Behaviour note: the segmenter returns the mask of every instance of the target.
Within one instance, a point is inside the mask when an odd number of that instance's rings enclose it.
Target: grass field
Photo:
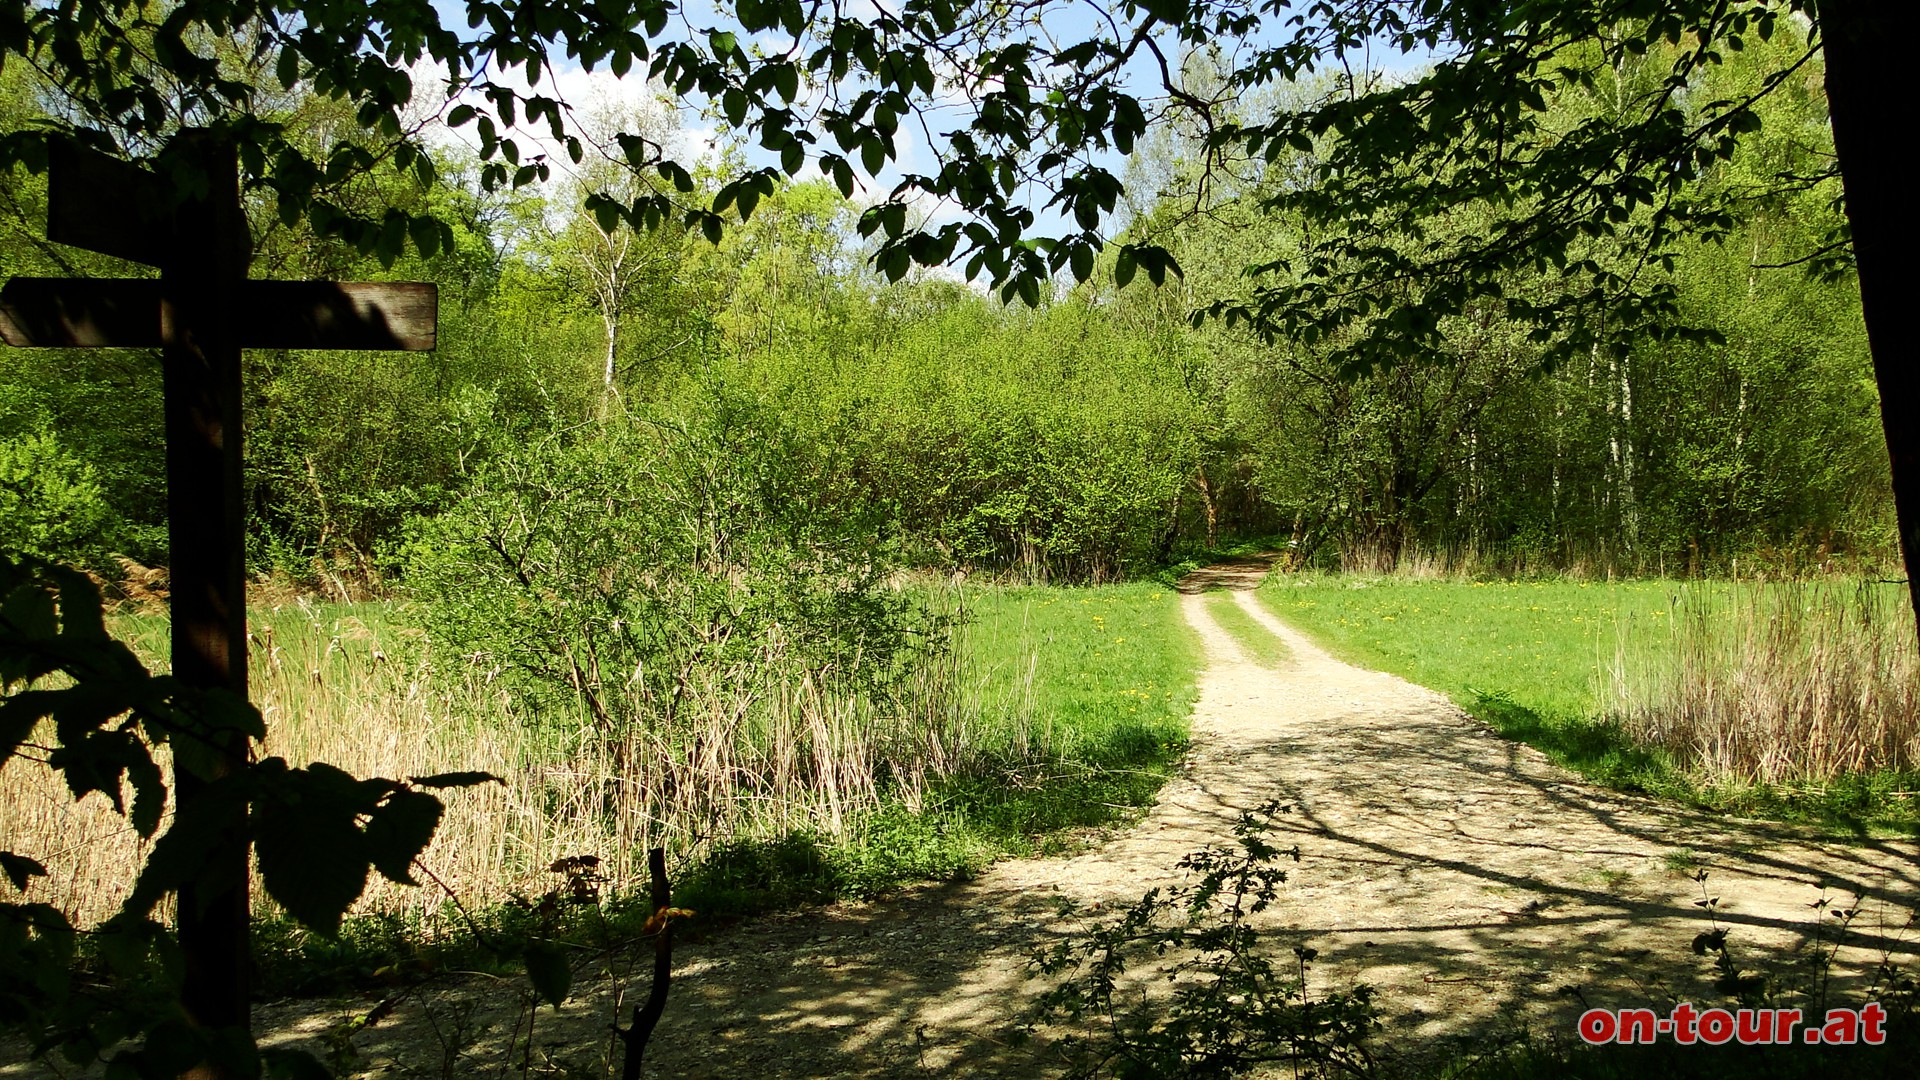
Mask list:
[[[1199,642],[1180,614],[1176,593],[1153,583],[1072,589],[1033,587],[969,590],[958,598],[968,618],[957,638],[975,708],[983,714],[1017,720],[1010,731],[1027,730],[1045,738],[1053,755],[1090,761],[1128,753],[1145,739],[1167,746],[1184,742],[1202,656]]]
[[[1911,623],[1886,587],[1685,582],[1472,581],[1275,575],[1257,594],[1270,609],[1349,662],[1389,671],[1441,691],[1507,736],[1528,742],[1585,775],[1623,790],[1652,792],[1718,810],[1822,823],[1852,831],[1878,827],[1905,830],[1920,822],[1911,798],[1912,707],[1908,695],[1894,690],[1911,667]],[[1843,767],[1826,744],[1779,763],[1717,759],[1713,751],[1730,742],[1729,729],[1767,712],[1790,713],[1828,744],[1847,739],[1886,744],[1887,753]],[[1849,700],[1867,702],[1878,726],[1869,737],[1833,722],[1834,712]],[[1805,733],[1768,729],[1748,741],[1789,744]]]
[[[1622,621],[1652,623],[1669,619],[1684,591],[1702,586],[1667,582],[1592,583],[1560,581],[1470,582],[1273,575],[1256,595],[1274,612],[1350,662],[1388,670],[1468,703],[1483,694],[1504,696],[1540,714],[1559,718],[1592,716],[1600,707],[1601,675],[1614,659]]]

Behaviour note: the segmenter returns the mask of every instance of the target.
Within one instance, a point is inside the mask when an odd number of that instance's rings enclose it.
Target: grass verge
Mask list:
[[[1701,809],[1798,822],[1856,835],[1877,831],[1911,832],[1920,827],[1920,812],[1903,792],[1915,790],[1916,776],[1889,768],[1857,772],[1813,783],[1752,782],[1690,770],[1666,749],[1641,742],[1623,725],[1606,718],[1614,689],[1606,684],[1618,666],[1659,666],[1672,635],[1664,629],[1679,613],[1730,610],[1731,582],[1444,581],[1277,574],[1257,594],[1270,610],[1349,662],[1396,674],[1447,694],[1464,709],[1510,738],[1538,747],[1558,763],[1614,789],[1670,797]]]
[[[630,868],[638,862],[610,813],[578,794],[606,763],[570,757],[566,742],[532,729],[484,675],[456,685],[436,670],[402,603],[349,605],[300,604],[253,613],[253,691],[270,725],[263,753],[338,763],[358,775],[415,775],[449,769],[483,769],[509,781],[454,796],[424,864],[461,899],[457,904],[435,886],[407,890],[376,879],[338,939],[309,934],[260,903],[255,938],[261,993],[274,995],[320,992],[445,968],[512,971],[529,940],[557,937],[585,946],[636,932],[648,913]],[[702,843],[676,860],[676,902],[702,914],[689,931],[772,907],[876,896],[915,880],[966,878],[996,858],[1066,850],[1149,806],[1185,745],[1202,650],[1168,588],[1137,584],[1094,588],[973,588],[932,598],[961,615],[952,658],[938,676],[951,684],[943,732],[961,765],[883,787],[877,807],[849,815],[836,833],[817,823]],[[0,798],[0,822],[30,850],[60,851],[50,892],[83,923],[111,913],[145,851],[116,815],[38,783],[39,773],[11,772]],[[594,904],[573,908],[564,875],[546,870],[555,859],[591,853],[602,858]],[[114,629],[155,663],[164,657],[168,623],[163,616],[127,616]]]
[[[1210,593],[1205,597],[1208,613],[1236,642],[1250,659],[1266,668],[1277,668],[1285,662],[1290,655],[1285,643],[1259,622],[1240,605],[1232,592],[1223,590]]]

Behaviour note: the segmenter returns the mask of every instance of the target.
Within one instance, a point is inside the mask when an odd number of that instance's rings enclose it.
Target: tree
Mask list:
[[[1300,218],[1311,240],[1296,254],[1254,265],[1252,289],[1212,303],[1207,313],[1289,341],[1330,342],[1348,374],[1404,363],[1439,350],[1443,322],[1488,303],[1525,328],[1547,363],[1617,352],[1636,339],[1712,340],[1680,317],[1670,271],[1680,244],[1729,237],[1755,200],[1700,191],[1693,183],[1761,133],[1765,102],[1825,62],[1825,88],[1836,153],[1827,167],[1770,177],[1775,188],[1805,189],[1837,175],[1845,186],[1846,225],[1791,261],[1829,273],[1857,272],[1882,402],[1898,522],[1916,613],[1920,603],[1920,432],[1904,419],[1917,387],[1892,297],[1894,252],[1908,249],[1913,219],[1892,155],[1910,121],[1895,115],[1900,50],[1920,33],[1920,11],[1888,0],[1582,0],[1578,2],[1414,0],[1404,3],[1280,4],[1295,33],[1240,62],[1229,85],[1239,91],[1312,72],[1339,71],[1382,47],[1435,58],[1417,77],[1372,82],[1348,76],[1315,102],[1254,122],[1236,122],[1214,101],[1197,101],[1212,159],[1311,150],[1319,160],[1300,184],[1272,194],[1266,205]],[[1707,77],[1731,54],[1782,34],[1796,43],[1793,53],[1750,89],[1718,96]],[[1639,68],[1639,86],[1576,124],[1553,124],[1555,97],[1609,80],[1623,89],[1628,68]],[[1556,282],[1545,295],[1517,296],[1507,291],[1512,275],[1531,271]],[[1499,212],[1489,228],[1460,231],[1448,222],[1487,207]],[[1209,23],[1188,7],[1179,21],[1183,38],[1198,42]]]
[[[248,188],[278,214],[391,263],[409,244],[430,258],[454,238],[431,207],[361,206],[347,196],[360,177],[387,168],[426,182],[438,167],[419,134],[434,117],[476,134],[488,188],[522,187],[550,177],[554,167],[532,130],[577,164],[586,154],[553,79],[567,62],[657,78],[685,103],[715,110],[758,148],[705,187],[677,152],[643,130],[615,134],[620,159],[650,185],[586,199],[603,232],[676,223],[718,240],[732,215],[748,218],[784,177],[817,170],[850,196],[858,174],[899,178],[860,218],[878,269],[897,282],[915,265],[958,263],[1011,299],[1037,304],[1051,275],[1088,279],[1110,240],[1115,281],[1179,271],[1162,244],[1113,235],[1125,186],[1107,164],[1132,151],[1153,122],[1181,118],[1203,134],[1202,178],[1235,156],[1313,151],[1314,165],[1270,200],[1306,225],[1300,250],[1256,264],[1249,292],[1212,303],[1206,313],[1312,346],[1330,343],[1337,370],[1348,374],[1405,363],[1435,350],[1445,321],[1488,307],[1522,328],[1548,364],[1646,338],[1709,339],[1678,320],[1672,284],[1642,271],[1670,263],[1681,240],[1727,237],[1744,213],[1738,199],[1694,198],[1689,183],[1763,127],[1760,103],[1826,56],[1828,102],[1850,227],[1799,258],[1811,266],[1858,273],[1883,405],[1899,525],[1910,569],[1920,569],[1920,432],[1903,411],[1919,389],[1898,315],[1892,261],[1911,246],[1912,217],[1892,155],[1904,136],[1902,63],[1920,12],[1896,0],[1118,0],[1090,20],[1062,0],[903,0],[893,12],[841,0],[736,0],[723,24],[698,26],[669,0],[467,0],[467,31],[447,24],[430,0],[327,4],[296,0],[0,0],[0,65],[28,64],[59,92],[43,120],[0,133],[0,166],[43,166],[49,133],[65,132],[101,148],[156,159],[182,198],[207,184],[175,146],[185,128],[210,128],[237,146]],[[1702,100],[1695,87],[1728,53],[1797,24],[1806,28],[1800,53],[1748,94]],[[1639,63],[1655,65],[1645,89],[1567,127],[1549,123],[1553,96]],[[296,87],[348,107],[363,137],[304,144],[277,103]],[[1332,73],[1325,94],[1264,119],[1235,119],[1228,105],[1254,87]],[[1220,42],[1239,43],[1218,84],[1187,85],[1182,54]],[[1417,76],[1384,80],[1350,74],[1382,48],[1427,64]],[[902,139],[924,137],[935,167],[922,173],[900,168]],[[1520,270],[1553,284],[1543,294],[1513,295],[1504,284]],[[950,204],[959,216],[917,217],[922,201]],[[1465,214],[1491,212],[1488,228],[1459,228]],[[1034,193],[1059,222],[1041,225]],[[1920,574],[1908,574],[1920,613]]]
[[[601,383],[603,410],[619,395],[620,356],[627,322],[639,304],[638,291],[651,283],[657,295],[665,296],[681,255],[678,232],[638,232],[617,214],[605,212],[593,216],[578,210],[591,197],[599,206],[628,205],[655,194],[663,182],[627,168],[618,155],[617,138],[638,136],[662,146],[669,145],[677,115],[660,102],[632,103],[605,97],[574,117],[593,150],[569,177],[574,206],[562,208],[567,214],[547,241],[564,277],[581,285],[599,316],[605,335]]]
[[[1845,188],[1852,252],[1861,287],[1863,313],[1872,352],[1890,458],[1897,520],[1913,606],[1920,618],[1920,502],[1920,426],[1912,423],[1911,410],[1920,396],[1920,372],[1915,371],[1913,336],[1903,309],[1905,292],[1897,285],[1899,260],[1914,247],[1915,209],[1903,185],[1905,170],[1895,147],[1911,142],[1912,113],[1902,108],[1901,53],[1920,30],[1920,11],[1897,0],[1823,0],[1818,14],[1827,52],[1827,90],[1838,164]]]
[[[718,238],[731,210],[748,217],[781,177],[816,169],[851,195],[857,172],[877,177],[895,164],[908,133],[927,139],[936,168],[907,172],[861,218],[862,232],[879,238],[875,266],[896,281],[914,264],[959,263],[1010,298],[1036,302],[1049,275],[1090,276],[1115,224],[1124,185],[1106,163],[1133,150],[1151,123],[1178,118],[1204,132],[1202,171],[1234,155],[1313,149],[1318,165],[1274,200],[1309,224],[1314,241],[1292,258],[1255,264],[1254,289],[1210,304],[1206,313],[1311,345],[1340,333],[1343,371],[1399,364],[1433,349],[1442,320],[1488,302],[1526,327],[1548,363],[1644,337],[1710,338],[1678,321],[1670,285],[1646,275],[1688,237],[1725,237],[1743,211],[1737,200],[1686,198],[1688,181],[1732,154],[1763,125],[1759,104],[1827,54],[1826,88],[1850,226],[1802,257],[1812,266],[1859,273],[1883,401],[1903,547],[1920,564],[1920,430],[1902,420],[1913,394],[1889,265],[1910,239],[1912,218],[1891,155],[1904,132],[1898,71],[1920,13],[1897,0],[1119,0],[1089,20],[1058,0],[905,0],[894,13],[790,0],[745,0],[718,24],[700,26],[668,0],[561,0],[537,5],[468,0],[468,32],[447,26],[429,0],[316,6],[295,0],[83,0],[63,5],[0,4],[0,59],[37,66],[65,96],[50,125],[137,153],[153,153],[183,124],[212,124],[238,140],[250,185],[275,199],[279,211],[390,259],[410,241],[430,253],[448,240],[444,224],[414,211],[357,212],[334,195],[355,174],[384,165],[430,177],[435,165],[416,137],[426,115],[476,133],[489,186],[521,186],[549,176],[553,166],[528,129],[578,162],[586,153],[551,78],[564,62],[657,78],[684,102],[713,109],[760,148],[705,190],[671,148],[642,130],[615,136],[624,163],[666,182],[654,190],[588,199],[596,218],[652,228],[671,220]],[[370,138],[308,149],[255,103],[296,84],[347,103]],[[1731,52],[1804,26],[1800,53],[1747,94],[1701,99],[1694,87]],[[1644,89],[1567,128],[1548,124],[1551,96],[1632,66],[1644,69]],[[1332,73],[1320,98],[1254,123],[1233,118],[1229,105],[1254,87]],[[1141,270],[1156,283],[1178,267],[1158,243],[1122,240],[1111,270],[1123,285]],[[1234,42],[1218,84],[1186,86],[1181,53]],[[0,163],[43,160],[46,127],[0,134]],[[1562,284],[1543,298],[1507,296],[1501,281],[1512,269],[1551,270]],[[1413,77],[1383,80],[1350,75],[1388,51],[1426,65]],[[1500,211],[1495,226],[1477,233],[1445,228],[1450,214],[1486,206]],[[960,219],[914,227],[909,205],[927,199],[956,207]],[[1041,192],[1060,224],[1041,228],[1028,193]]]

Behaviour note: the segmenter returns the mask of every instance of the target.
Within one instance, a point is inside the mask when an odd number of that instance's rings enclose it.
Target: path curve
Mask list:
[[[881,904],[850,904],[755,920],[681,949],[671,1004],[648,1057],[650,1077],[799,1077],[1042,1076],[1050,1070],[1045,1048],[1008,1044],[1006,1022],[1041,984],[1026,977],[1025,956],[1074,927],[1056,916],[1061,897],[1108,910],[1170,880],[1182,854],[1224,839],[1238,813],[1275,797],[1297,808],[1280,819],[1279,846],[1299,844],[1303,856],[1271,917],[1282,941],[1308,939],[1321,954],[1316,986],[1375,985],[1391,1037],[1448,1035],[1515,1020],[1566,1033],[1584,1006],[1722,999],[1687,944],[1708,925],[1687,867],[1697,858],[1745,967],[1788,967],[1837,942],[1834,921],[1816,931],[1821,892],[1862,910],[1839,942],[1834,968],[1842,983],[1858,983],[1885,958],[1912,965],[1915,935],[1907,930],[1920,886],[1920,853],[1908,842],[1826,843],[1791,828],[1721,819],[1594,788],[1479,724],[1434,691],[1338,661],[1267,611],[1252,594],[1267,564],[1247,559],[1201,571],[1183,583],[1181,609],[1206,646],[1190,754],[1145,819],[1107,843],[1071,858],[1002,861],[973,881],[918,888]],[[437,1045],[416,1005],[354,1039],[370,1073],[397,1059],[431,1072]],[[464,1073],[495,1062],[515,1017],[510,995],[487,983],[436,990],[438,1010],[473,1000],[477,1041]],[[602,1040],[616,1003],[604,983],[583,986],[537,1039],[576,1050]],[[1207,590],[1234,589],[1232,600],[1287,645],[1288,658],[1250,657],[1208,614]],[[259,1026],[288,1040],[307,1039],[327,1022],[306,1006],[264,1008]]]

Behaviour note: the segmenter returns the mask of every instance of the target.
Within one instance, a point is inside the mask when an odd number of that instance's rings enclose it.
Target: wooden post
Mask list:
[[[172,151],[190,156],[207,186],[203,196],[176,203],[168,183],[144,168],[65,141],[54,141],[49,152],[48,239],[161,268],[161,280],[11,278],[0,291],[0,340],[13,347],[160,347],[163,364],[171,588],[172,672],[187,687],[247,696],[241,355],[243,347],[432,351],[437,341],[437,289],[430,283],[350,283],[247,280],[251,235],[240,201],[236,152],[207,131],[180,133]],[[250,844],[245,800],[215,800],[213,785],[246,770],[251,750],[244,733],[234,731],[216,739],[211,754],[175,744],[175,811],[223,815],[202,876],[178,892],[177,928],[184,965],[181,1006],[187,1022],[204,1031],[247,1035],[250,1029],[249,926]],[[196,1080],[222,1080],[235,1074],[227,1063],[209,1060],[186,1072]]]
[[[173,673],[188,687],[226,690],[247,699],[242,461],[241,350],[235,331],[234,300],[250,259],[250,235],[239,201],[235,150],[196,136],[191,146],[209,183],[208,197],[183,205],[178,212],[178,238],[162,267],[161,321],[167,472]],[[183,887],[178,894],[178,934],[184,962],[182,1004],[190,1023],[203,1029],[250,1028],[249,927],[249,852],[245,804],[234,801],[217,849],[210,853],[208,882]],[[201,776],[176,764],[174,792],[179,813],[193,807],[210,783],[244,769],[250,752],[245,735],[232,731],[216,746],[211,775]],[[212,1080],[229,1075],[221,1066],[204,1064],[187,1075]]]

